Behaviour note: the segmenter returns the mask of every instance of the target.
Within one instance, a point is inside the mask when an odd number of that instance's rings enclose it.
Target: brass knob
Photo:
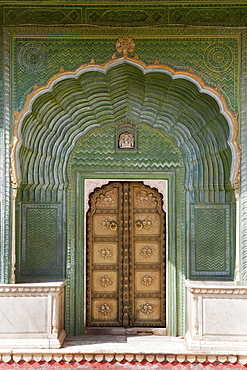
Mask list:
[[[110,224],[110,229],[112,230],[116,230],[117,228],[117,223],[115,221],[111,221]]]
[[[137,230],[141,230],[143,226],[143,222],[141,220],[137,220],[135,224],[135,226]]]

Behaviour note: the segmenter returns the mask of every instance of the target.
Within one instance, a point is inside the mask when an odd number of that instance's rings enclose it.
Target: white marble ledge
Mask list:
[[[66,282],[61,282],[33,283],[11,284],[0,284],[0,348],[60,348],[65,338],[66,334],[64,328],[64,289]]]
[[[237,286],[234,282],[190,281],[186,280],[187,294],[187,324],[188,330],[185,336],[187,341],[188,347],[192,350],[198,350],[202,349],[207,350],[212,349],[215,351],[224,350],[237,351],[239,352],[247,350],[247,286]]]
[[[187,290],[193,294],[198,295],[205,295],[203,294],[212,295],[247,295],[247,286],[241,286],[236,284],[236,282],[232,281],[198,281],[186,280],[186,284]]]

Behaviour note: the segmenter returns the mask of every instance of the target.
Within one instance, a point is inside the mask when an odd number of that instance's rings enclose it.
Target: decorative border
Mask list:
[[[67,284],[64,282],[62,283],[56,283],[58,284],[50,283],[45,285],[37,284],[33,284],[33,286],[29,286],[24,284],[12,284],[0,285],[0,296],[7,295],[5,296],[12,295],[13,293],[17,294],[36,293],[53,293],[57,292],[62,291],[62,288]]]
[[[194,283],[190,281],[186,281],[186,286],[189,292],[196,294],[202,295],[206,294],[219,295],[219,294],[226,295],[247,295],[247,287],[243,286],[222,286],[214,284],[214,286],[206,286],[208,285],[203,286],[198,284]]]
[[[10,166],[10,127],[11,123],[10,106],[10,93],[11,89],[10,82],[10,61],[11,39],[10,35],[8,31],[4,30],[3,37],[3,59],[2,63],[3,73],[3,117],[4,127],[3,138],[4,142],[3,155],[4,155],[3,162],[3,176],[4,180],[3,197],[3,233],[1,242],[3,246],[3,259],[4,263],[2,269],[2,283],[8,283],[10,279],[9,261],[11,261],[11,227],[10,223],[11,205],[11,186],[9,174]]]
[[[109,363],[113,362],[116,370],[116,365],[121,362],[131,363],[136,362],[140,365],[141,362],[146,362],[150,363],[154,362],[163,363],[208,363],[222,363],[239,364],[243,365],[247,364],[247,356],[227,354],[216,355],[211,353],[207,354],[198,354],[198,350],[196,353],[183,354],[166,354],[160,353],[156,354],[150,353],[145,354],[137,353],[113,353],[101,354],[89,353],[85,354],[79,353],[66,353],[66,348],[51,352],[47,352],[44,350],[39,354],[40,350],[27,353],[15,350],[15,353],[9,353],[7,352],[0,354],[0,365],[2,365],[2,360],[5,364],[11,361],[17,363],[21,361],[26,363],[33,362],[37,363],[42,362],[44,366],[49,365],[49,361],[52,361],[52,367],[59,366],[64,365],[70,366],[74,368],[81,367],[81,362],[85,361],[90,366],[90,362],[105,363],[105,362]],[[26,365],[23,362],[22,367]],[[36,367],[34,363],[32,366]],[[133,364],[133,370],[135,365]],[[11,365],[14,366],[13,362]]]
[[[12,6],[8,4],[3,5],[3,21],[5,25],[30,24],[62,24],[71,25],[76,24],[108,25],[115,26],[119,25],[127,27],[148,25],[150,26],[171,24],[180,25],[206,25],[231,26],[246,25],[246,19],[245,15],[246,5],[233,3],[231,4],[217,4],[213,6],[205,0],[203,4],[195,0],[188,1],[185,5],[178,1],[168,1],[162,2],[158,0],[153,4],[147,1],[138,1],[134,2],[129,0],[121,1],[111,1],[105,2],[97,0],[94,4],[90,4],[90,1],[86,0],[81,4],[76,4],[72,5],[58,2],[57,6],[52,6],[47,1],[43,1],[42,5],[34,4],[31,6],[24,5],[14,1]],[[196,10],[196,14],[192,18],[188,16],[192,10]],[[125,13],[125,17],[117,16],[117,12]],[[219,11],[223,12],[222,17],[216,17]],[[110,19],[106,16],[107,12],[112,12]],[[206,22],[204,21],[205,17],[201,12],[207,12]],[[139,12],[136,18],[131,13]],[[140,17],[140,12],[144,12],[143,17]],[[237,14],[240,10],[243,16]],[[25,13],[29,10],[29,15]]]

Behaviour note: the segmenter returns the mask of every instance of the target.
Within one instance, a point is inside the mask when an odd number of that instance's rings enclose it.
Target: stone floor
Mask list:
[[[163,336],[156,336],[150,335],[146,336],[122,335],[87,335],[79,337],[67,337],[63,345],[62,350],[75,352],[92,353],[125,353],[135,354],[140,353],[174,353],[181,354],[190,353],[187,348],[186,341],[182,338]]]

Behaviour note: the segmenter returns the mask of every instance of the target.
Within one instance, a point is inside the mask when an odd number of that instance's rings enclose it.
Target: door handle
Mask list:
[[[117,228],[117,223],[114,221],[110,221],[110,229],[112,230],[116,230]]]
[[[135,226],[137,230],[141,230],[143,227],[143,222],[141,220],[137,220],[135,223]]]

